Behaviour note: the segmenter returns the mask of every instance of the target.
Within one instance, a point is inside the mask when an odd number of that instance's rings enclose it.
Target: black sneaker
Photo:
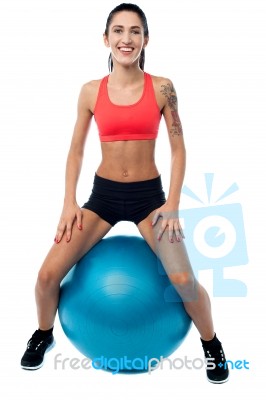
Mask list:
[[[54,339],[53,334],[49,335],[46,339],[38,330],[36,330],[27,344],[27,348],[21,360],[21,367],[25,369],[34,370],[39,368],[43,365],[45,353],[54,347],[55,343]]]
[[[208,381],[212,383],[224,383],[228,381],[229,377],[229,370],[227,365],[225,356],[221,342],[217,339],[216,334],[211,341],[203,341],[201,338],[202,345],[207,363],[207,367],[206,372]],[[214,363],[216,368],[212,369],[208,369],[213,366]]]

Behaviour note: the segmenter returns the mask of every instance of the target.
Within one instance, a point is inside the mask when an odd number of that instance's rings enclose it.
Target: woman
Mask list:
[[[36,287],[36,298],[39,326],[29,341],[21,362],[22,367],[28,369],[38,369],[43,363],[44,353],[54,345],[53,326],[58,304],[60,283],[72,266],[102,238],[118,221],[127,220],[135,223],[141,234],[162,262],[168,276],[184,302],[184,306],[198,329],[206,358],[213,358],[216,366],[214,370],[207,370],[207,378],[214,383],[222,383],[228,379],[228,369],[218,367],[219,363],[226,363],[222,347],[214,331],[209,298],[204,288],[196,281],[184,247],[182,231],[178,217],[178,207],[185,169],[185,151],[182,128],[178,113],[176,92],[170,79],[152,76],[144,72],[145,48],[148,44],[149,36],[147,21],[144,12],[136,5],[123,3],[114,9],[108,17],[104,37],[104,43],[111,51],[109,62],[110,75],[100,80],[91,81],[82,86],[78,102],[78,113],[67,161],[64,206],[56,234],[54,243],[39,272]],[[76,200],[76,189],[82,161],[86,138],[93,115],[97,124],[101,142],[102,160],[95,174],[93,190],[88,202],[80,209]],[[172,154],[170,188],[166,200],[162,187],[159,173],[154,161],[155,143],[162,114],[166,122]]]

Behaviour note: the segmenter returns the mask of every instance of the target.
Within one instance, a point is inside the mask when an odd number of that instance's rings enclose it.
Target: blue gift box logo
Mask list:
[[[218,205],[214,205],[239,189],[235,182],[215,201],[211,200],[213,178],[215,174],[209,173],[205,174],[205,181],[208,198],[208,202],[207,206],[190,188],[183,186],[182,193],[199,202],[204,206],[200,207],[180,210],[179,215],[183,228],[185,236],[185,242],[192,266],[196,276],[199,270],[209,269],[213,269],[213,295],[219,297],[243,297],[247,295],[247,288],[245,284],[238,279],[225,279],[223,276],[224,268],[244,265],[248,263],[248,258],[244,225],[242,209],[241,204],[237,203]]]
[[[184,210],[180,211],[180,217],[184,222],[184,231],[186,239],[186,246],[188,250],[192,264],[198,269],[219,268],[237,266],[246,264],[248,260],[247,255],[246,244],[243,220],[242,209],[240,204],[232,204],[228,205],[214,206],[209,207]]]

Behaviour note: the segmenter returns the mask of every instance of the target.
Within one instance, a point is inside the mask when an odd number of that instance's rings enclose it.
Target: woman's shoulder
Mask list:
[[[157,98],[163,98],[165,99],[167,97],[166,94],[175,91],[173,83],[171,79],[166,77],[151,75],[150,75],[152,79],[153,85],[155,92]]]
[[[97,79],[86,82],[82,85],[80,93],[80,98],[85,100],[84,101],[86,102],[87,106],[91,111],[94,110],[95,105],[97,97],[99,90],[100,84],[103,78],[99,79]]]
[[[100,84],[103,78],[99,79],[97,79],[86,82],[82,85],[82,90],[86,92],[87,94],[91,94],[91,95],[98,91]]]
[[[166,77],[161,76],[157,76],[150,74],[149,75],[151,76],[153,83],[155,87],[159,87],[161,90],[161,86],[166,85],[171,85],[173,84],[171,79]]]
[[[174,91],[174,87],[171,79],[165,77],[159,76],[149,75],[151,76],[155,94],[156,98],[158,104],[160,109],[163,109],[166,104],[168,103],[170,97]]]

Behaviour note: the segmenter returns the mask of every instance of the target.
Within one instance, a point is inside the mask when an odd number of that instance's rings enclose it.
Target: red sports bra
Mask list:
[[[95,119],[98,129],[101,142],[108,141],[157,139],[159,125],[161,118],[161,114],[156,100],[151,76],[147,73],[144,72],[144,89],[141,97],[136,103],[129,105],[117,105],[112,103],[109,98],[107,87],[108,79],[109,75],[104,77],[101,81],[95,107],[94,114]]]

